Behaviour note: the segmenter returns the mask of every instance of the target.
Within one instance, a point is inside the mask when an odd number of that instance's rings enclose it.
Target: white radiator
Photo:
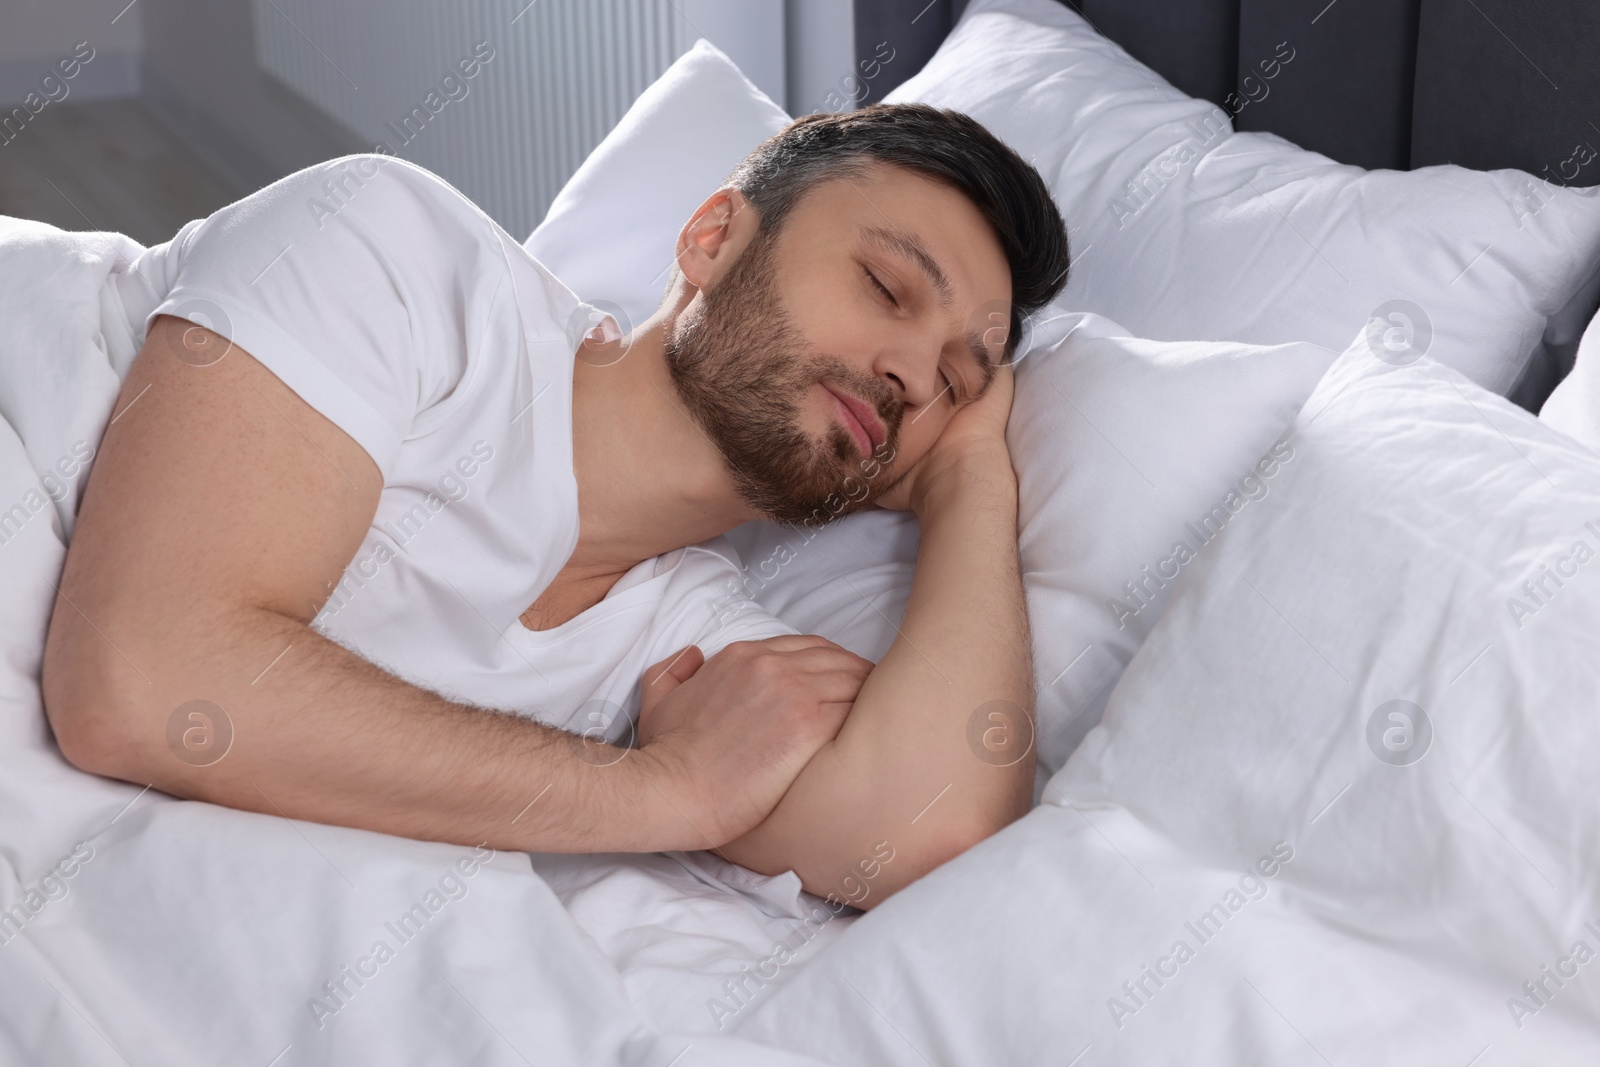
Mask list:
[[[441,174],[519,239],[532,230],[566,180],[646,87],[699,37],[708,37],[781,106],[785,101],[783,0],[397,0],[253,0],[258,58],[263,68],[351,131],[362,146],[385,144],[400,156]]]

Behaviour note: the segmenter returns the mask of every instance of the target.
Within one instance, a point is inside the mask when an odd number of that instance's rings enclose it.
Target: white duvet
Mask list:
[[[865,915],[804,922],[814,903],[791,875],[761,879],[703,854],[579,857],[496,855],[188,803],[72,770],[53,747],[37,694],[40,649],[89,448],[97,443],[147,310],[115,281],[133,243],[0,219],[0,826],[0,1062],[23,1064],[857,1063],[1068,1064],[1581,1064],[1600,1060],[1600,888],[1597,884],[1600,566],[1575,547],[1600,551],[1600,458],[1427,360],[1395,367],[1356,346],[1336,364],[1285,438],[1295,450],[1267,498],[1252,505],[1190,566],[1096,727],[1027,817]]]
[[[44,634],[84,471],[64,476],[57,462],[97,445],[150,306],[118,277],[140,247],[115,235],[67,235],[38,224],[0,218],[0,576],[0,1030],[0,1064],[185,1064],[641,1064],[819,1063],[717,1032],[698,1017],[659,1026],[523,854],[497,854],[229,810],[83,774],[60,758],[43,715],[37,682]],[[703,883],[705,930],[724,928],[724,950],[771,952],[761,913],[741,892]],[[659,878],[663,899],[673,881]]]

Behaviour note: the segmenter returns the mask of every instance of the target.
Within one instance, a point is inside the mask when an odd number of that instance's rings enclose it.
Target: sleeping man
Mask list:
[[[460,193],[424,169],[383,155],[346,157],[300,171],[184,229],[134,262],[121,292],[148,324],[87,483],[49,631],[42,679],[47,712],[65,756],[80,768],[216,804],[420,838],[541,853],[709,849],[763,874],[793,870],[821,896],[892,848],[866,908],[1027,812],[1033,789],[1031,648],[1016,546],[1017,481],[1004,443],[1019,322],[1062,290],[1069,260],[1063,222],[1036,171],[967,116],[907,104],[800,119],[759,147],[683,226],[659,311],[625,338],[585,304]],[[753,518],[812,527],[873,505],[916,512],[922,532],[913,588],[896,641],[877,665],[725,596],[739,560],[723,533]]]

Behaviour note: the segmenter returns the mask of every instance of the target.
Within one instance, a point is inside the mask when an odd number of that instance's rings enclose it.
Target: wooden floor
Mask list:
[[[148,113],[137,99],[49,104],[11,140],[0,145],[0,215],[40,220],[68,230],[106,230],[124,233],[146,246],[168,241],[185,222],[207,215],[242,196]]]

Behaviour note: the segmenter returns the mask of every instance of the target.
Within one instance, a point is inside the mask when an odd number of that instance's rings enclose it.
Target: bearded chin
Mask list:
[[[763,236],[749,246],[720,286],[703,292],[700,304],[686,311],[668,331],[664,343],[668,370],[683,406],[717,447],[743,501],[770,521],[792,526],[817,526],[870,505],[870,494],[853,501],[845,498],[845,480],[853,472],[851,438],[841,426],[831,425],[825,445],[801,429],[798,403],[820,379],[815,368],[805,355],[805,345],[775,297],[771,256],[772,238]]]

